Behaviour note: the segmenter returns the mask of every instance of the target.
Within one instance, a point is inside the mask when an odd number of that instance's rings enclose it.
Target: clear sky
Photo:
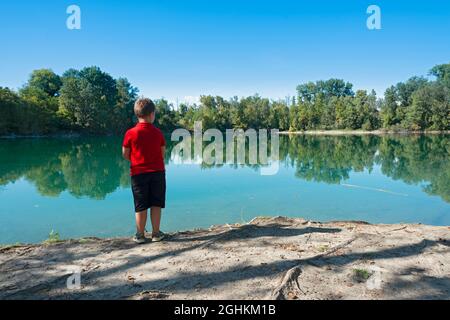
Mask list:
[[[311,1],[291,0],[195,0],[146,1],[130,0],[45,0],[41,1],[5,0],[0,2],[0,85],[16,89],[23,85],[34,68],[50,68],[59,74],[69,68],[97,65],[115,77],[126,77],[146,95],[155,98],[164,97],[172,101],[188,99],[203,94],[221,95],[225,97],[257,94],[275,99],[295,94],[296,85],[307,81],[338,77],[354,83],[356,89],[375,89],[379,95],[390,85],[405,80],[413,75],[425,75],[433,65],[450,62],[450,1],[438,0],[411,1],[401,0],[321,0]],[[366,26],[367,6],[375,4],[381,8],[382,30],[368,30]],[[81,9],[81,30],[69,30],[66,26],[66,7],[76,3]]]

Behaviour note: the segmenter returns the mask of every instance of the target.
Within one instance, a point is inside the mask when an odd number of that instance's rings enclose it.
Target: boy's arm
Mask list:
[[[129,161],[131,161],[130,157],[131,151],[131,149],[130,148],[122,147],[122,154],[125,159]]]
[[[166,143],[164,136],[160,130],[159,133],[160,131],[161,145],[161,150],[163,162],[165,159]]]

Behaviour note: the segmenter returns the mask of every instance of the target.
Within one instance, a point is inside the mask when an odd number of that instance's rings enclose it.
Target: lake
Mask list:
[[[415,222],[434,225],[450,225],[450,135],[433,135],[424,136],[280,136],[279,173],[269,176],[261,175],[258,165],[236,165],[176,164],[170,157],[173,145],[168,145],[166,160],[168,190],[167,207],[163,214],[162,228],[166,232],[207,227],[216,224],[247,222],[257,216],[282,216],[301,217],[320,221],[339,220],[362,220],[374,223]],[[128,163],[121,158],[121,137],[82,138],[0,139],[0,243],[35,243],[47,239],[51,230],[57,231],[61,238],[131,236],[134,232],[134,217]]]

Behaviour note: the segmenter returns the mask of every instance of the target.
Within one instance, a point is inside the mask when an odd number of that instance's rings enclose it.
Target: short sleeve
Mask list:
[[[122,146],[126,148],[131,148],[130,137],[130,133],[131,132],[127,131],[124,137],[123,143]]]

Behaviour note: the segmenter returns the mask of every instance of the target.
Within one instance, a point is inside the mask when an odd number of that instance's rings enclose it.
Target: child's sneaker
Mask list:
[[[146,242],[146,239],[144,234],[136,233],[136,234],[133,239],[134,242],[138,244],[142,244]]]
[[[159,242],[163,240],[166,236],[162,231],[159,231],[157,234],[153,235],[152,236],[152,242]]]

